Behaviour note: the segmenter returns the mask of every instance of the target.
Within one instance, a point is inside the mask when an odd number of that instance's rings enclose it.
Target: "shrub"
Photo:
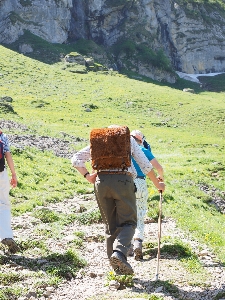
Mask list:
[[[76,218],[76,220],[80,223],[85,225],[89,225],[93,223],[100,223],[102,220],[101,215],[99,209],[94,209],[94,210],[87,212],[82,213],[77,215]]]
[[[43,223],[51,223],[59,220],[59,216],[55,212],[50,210],[46,208],[41,208],[43,209],[36,210],[33,212],[33,216],[40,219]]]
[[[48,260],[50,261],[46,269],[47,273],[51,275],[56,276],[63,278],[70,279],[75,276],[78,270],[86,265],[86,261],[84,259],[80,258],[78,254],[72,250],[71,249],[64,253],[65,254],[54,253],[48,256]]]
[[[107,275],[107,285],[109,285],[109,282],[114,280],[120,283],[120,288],[127,287],[132,287],[134,284],[133,279],[133,275],[118,275],[113,272],[115,271],[110,271]]]

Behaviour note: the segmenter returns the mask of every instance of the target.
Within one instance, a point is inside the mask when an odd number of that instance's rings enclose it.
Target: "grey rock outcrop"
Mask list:
[[[194,74],[198,73],[225,72],[225,27],[224,8],[214,6],[212,10],[208,4],[202,5],[197,3],[180,5],[179,1],[161,0],[85,0],[60,0],[22,0],[0,0],[0,43],[11,43],[15,41],[27,30],[40,37],[52,43],[65,43],[69,41],[75,41],[81,38],[92,40],[106,47],[115,46],[125,40],[129,40],[138,45],[144,45],[155,52],[162,49],[170,61],[174,69],[181,72]],[[142,74],[153,78],[172,82],[176,79],[170,74],[160,72],[160,68],[146,68],[145,63],[138,66],[134,64],[135,69]],[[118,60],[122,61],[119,53]]]
[[[71,63],[76,63],[81,65],[85,65],[85,60],[83,56],[78,53],[74,52],[76,53],[71,53],[66,55],[65,57],[65,61]]]
[[[26,44],[21,44],[19,47],[19,52],[24,54],[33,52],[33,50],[31,46],[32,45]]]
[[[194,6],[189,3],[185,10],[174,2],[170,9],[165,9],[164,14],[160,16],[160,23],[165,33],[165,44],[167,47],[167,52],[174,61],[174,65],[176,70],[191,74],[199,73],[220,72],[225,71],[225,19],[220,15],[219,11],[215,11],[211,12],[206,10],[205,6]],[[170,44],[173,47],[169,48]]]
[[[17,40],[19,36],[23,35],[24,30],[28,30],[34,34],[52,43],[62,43],[66,41],[68,37],[68,33],[70,26],[71,17],[70,8],[72,8],[72,0],[63,0],[59,1],[51,0],[36,0],[32,1],[28,0],[21,1],[17,0],[2,0],[0,3],[0,43],[4,43],[9,44]]]

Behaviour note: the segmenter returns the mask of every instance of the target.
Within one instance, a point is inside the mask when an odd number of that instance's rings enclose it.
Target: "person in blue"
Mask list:
[[[146,141],[144,135],[143,138],[143,144],[144,148],[148,149],[151,153],[152,152],[150,144]]]
[[[146,177],[141,170],[141,169],[132,156],[132,161],[135,167],[137,174],[136,178],[134,180],[137,189],[136,194],[137,219],[137,227],[133,237],[133,241],[128,255],[135,255],[135,259],[138,260],[143,259],[142,245],[144,238],[144,225],[145,225],[144,221],[147,211],[148,190],[146,181]],[[164,181],[163,168],[156,159],[152,153],[150,145],[144,140],[144,136],[141,131],[137,130],[132,130],[131,134],[139,145],[141,149],[150,162],[157,171],[158,173],[158,181]]]

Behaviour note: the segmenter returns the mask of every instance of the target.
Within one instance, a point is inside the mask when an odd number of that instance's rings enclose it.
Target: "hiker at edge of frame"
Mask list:
[[[147,186],[146,177],[139,166],[135,159],[132,156],[132,160],[136,170],[138,176],[134,180],[137,189],[136,194],[137,218],[137,227],[135,230],[134,236],[132,241],[131,246],[128,252],[128,256],[134,256],[135,260],[139,260],[143,259],[142,245],[144,238],[145,217],[147,213],[148,187]],[[152,165],[154,169],[156,169],[158,173],[158,177],[157,177],[159,181],[164,181],[164,173],[163,168],[154,156],[150,150],[150,146],[144,139],[144,136],[142,132],[138,130],[132,130],[131,135],[136,141],[143,152]],[[144,141],[148,147],[144,147]]]
[[[74,154],[71,160],[72,164],[90,183],[94,184],[94,189],[98,205],[105,227],[106,245],[107,255],[112,268],[117,274],[132,275],[134,272],[127,260],[127,252],[130,247],[137,223],[137,217],[134,179],[137,175],[133,164],[131,160],[131,155],[136,159],[144,174],[148,176],[158,190],[164,191],[165,187],[164,183],[158,180],[153,170],[153,167],[138,145],[134,138],[130,134],[129,128],[126,126],[110,125],[108,128],[92,129],[90,135],[90,145],[86,147]],[[92,168],[96,171],[90,174],[86,167],[86,162],[91,160]]]
[[[17,178],[16,174],[13,160],[12,156],[10,152],[10,147],[7,135],[0,130],[0,239],[1,243],[7,246],[9,252],[13,254],[20,251],[19,247],[13,238],[13,232],[11,226],[11,207],[9,195],[10,187],[10,183],[13,189],[17,186]],[[11,180],[9,180],[5,162],[6,162],[11,172]]]

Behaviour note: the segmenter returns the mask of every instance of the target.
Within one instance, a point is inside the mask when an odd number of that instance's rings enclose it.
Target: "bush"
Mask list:
[[[51,223],[59,220],[59,217],[55,212],[50,210],[46,208],[44,208],[34,211],[33,216],[40,219],[43,223]]]
[[[70,249],[65,253],[64,254],[54,253],[47,257],[50,262],[48,265],[46,270],[48,274],[62,278],[70,279],[75,276],[77,271],[81,268],[82,268],[86,265],[86,261],[84,259],[80,258],[78,254]]]

